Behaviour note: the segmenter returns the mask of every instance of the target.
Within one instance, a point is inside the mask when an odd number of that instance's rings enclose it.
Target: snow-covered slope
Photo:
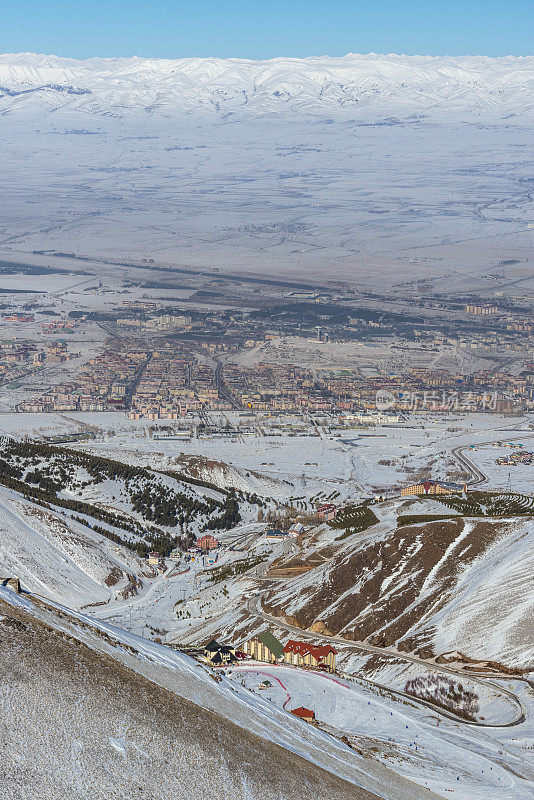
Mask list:
[[[88,604],[105,602],[137,591],[144,579],[151,574],[142,559],[130,551],[93,532],[85,526],[56,512],[47,511],[24,500],[8,490],[0,489],[0,579],[15,576],[20,578],[23,588],[39,595],[77,607]]]
[[[284,111],[334,113],[362,116],[368,109],[385,121],[391,114],[437,116],[450,114],[499,117],[522,117],[533,110],[534,57],[510,57],[494,59],[475,56],[462,58],[368,54],[364,55],[349,54],[343,57],[278,58],[265,61],[207,58],[169,60],[146,58],[95,58],[84,61],[26,53],[0,55],[0,114],[33,109],[36,113],[68,108],[106,116],[149,115],[171,115],[183,112],[209,111],[223,115],[236,112],[254,115]]]
[[[393,529],[386,523],[376,525],[374,533],[353,535],[339,545],[331,545],[319,551],[327,560],[314,568],[310,556],[305,553],[278,562],[277,576],[291,573],[287,568],[302,566],[302,574],[270,592],[263,604],[264,609],[301,627],[341,635],[345,638],[419,654],[425,658],[458,652],[471,659],[494,660],[511,667],[529,668],[534,662],[534,639],[532,635],[533,599],[529,587],[531,581],[534,526],[533,520],[469,520],[458,519]]]
[[[0,587],[0,675],[4,677],[0,700],[2,739],[0,758],[4,795],[12,799],[96,800],[143,797],[159,800],[281,800],[310,798],[340,800],[377,800],[386,796],[392,800],[430,800],[437,796],[377,762],[373,763],[342,742],[307,724],[225,677],[218,676],[188,656],[70,610],[49,608]]]

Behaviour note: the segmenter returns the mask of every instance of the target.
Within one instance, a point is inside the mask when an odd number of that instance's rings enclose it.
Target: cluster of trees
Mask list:
[[[465,516],[513,516],[534,515],[534,498],[517,493],[495,493],[475,491],[469,493],[466,498],[435,495],[435,499],[447,507]]]
[[[23,476],[23,471],[18,465],[14,464],[8,462],[3,459],[0,459],[0,475],[4,475],[12,477],[15,479],[19,479]]]
[[[283,531],[287,531],[291,526],[293,520],[298,513],[294,508],[286,507],[284,510],[278,510],[268,509],[266,513],[264,513],[261,507],[258,511],[257,518],[257,522],[265,522],[269,525]]]
[[[177,507],[173,497],[154,490],[148,486],[137,492],[132,493],[131,498],[133,510],[141,514],[144,518],[169,527],[174,527],[178,524]]]
[[[126,539],[115,532],[96,524],[92,524],[83,518],[73,515],[71,518],[112,541],[138,553],[141,556],[146,558],[152,548],[146,542],[139,540],[133,541],[130,539]],[[38,503],[49,508],[51,506],[34,499]]]
[[[87,519],[82,522],[100,533],[144,555],[153,548],[165,556],[179,543],[188,546],[193,538],[188,526],[196,517],[207,518],[203,530],[229,529],[241,520],[237,494],[251,503],[263,503],[256,495],[220,489],[207,482],[172,473],[166,473],[183,486],[184,491],[177,491],[165,484],[150,470],[106,458],[43,443],[23,442],[10,439],[5,442],[4,458],[0,459],[0,482],[46,507],[61,507],[127,532],[139,539],[127,540],[96,523],[92,525]],[[155,526],[145,526],[134,520],[84,501],[60,496],[66,488],[75,491],[106,480],[123,482],[125,493],[129,495],[133,510]],[[220,492],[221,500],[208,497],[201,498],[186,483],[202,486]],[[156,527],[173,528],[180,525],[180,537]]]
[[[343,513],[329,523],[330,527],[338,529],[339,528],[352,529],[352,532],[360,532],[377,523],[378,519],[372,510],[368,506],[369,501],[364,501],[360,505],[348,507]]]
[[[160,471],[160,472],[176,480],[177,480],[214,491],[224,494],[228,494],[228,490],[221,488],[209,481],[197,478],[194,478],[182,472],[175,472],[170,470],[168,471]]]
[[[211,581],[216,584],[242,574],[256,566],[263,561],[263,556],[255,556],[220,567],[210,571]]]
[[[205,525],[203,530],[211,530],[222,529],[226,530],[234,527],[241,521],[241,517],[237,500],[234,494],[229,494],[227,497],[223,512],[221,516],[211,518]]]
[[[233,488],[222,488],[211,482],[206,480],[192,477],[182,472],[175,472],[171,471],[161,471],[161,473],[180,481],[204,488],[226,495],[235,495],[237,498],[252,505],[265,506],[265,501],[255,493],[251,493]]]
[[[80,454],[58,448],[52,448],[46,445],[14,442],[10,440],[4,451],[12,460],[0,459],[0,484],[16,491],[25,498],[47,509],[61,508],[74,512],[71,517],[116,543],[120,544],[144,556],[154,549],[167,556],[179,542],[179,538],[154,526],[146,526],[134,520],[84,501],[72,498],[58,497],[58,492],[65,488],[65,483],[69,483],[68,459],[71,455],[76,463],[79,459]],[[128,538],[119,534],[118,530],[131,534]],[[25,469],[29,465],[33,467],[24,478]],[[116,529],[110,530],[99,522]],[[42,462],[48,456],[48,462]],[[189,540],[185,538],[186,547]]]
[[[65,480],[62,481],[60,477],[53,477],[49,475],[44,471],[40,469],[37,469],[30,471],[26,474],[25,479],[28,483],[38,485],[40,489],[54,496],[61,488],[65,486],[66,482]]]
[[[430,674],[416,677],[407,681],[404,690],[409,695],[425,700],[450,711],[464,719],[475,722],[479,711],[479,702],[477,694],[445,675]]]
[[[263,508],[266,504],[264,500],[255,493],[251,493],[235,490],[235,495],[240,499],[252,505],[256,505]]]
[[[160,484],[147,485],[131,494],[132,508],[146,519],[167,527],[174,527],[179,524],[181,529],[193,518],[199,515],[211,515],[216,509],[226,509],[226,504],[213,499],[202,501],[197,498],[189,496],[183,493],[177,493],[168,487]]]

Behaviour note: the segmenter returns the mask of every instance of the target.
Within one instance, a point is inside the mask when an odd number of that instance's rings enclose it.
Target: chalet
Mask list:
[[[211,640],[204,648],[203,656],[211,664],[215,666],[234,664],[237,660],[235,649],[232,645],[228,645],[220,643],[215,640]]]
[[[265,661],[271,663],[276,663],[284,659],[284,645],[275,638],[267,629],[257,636],[252,638],[243,645],[242,649],[250,658],[260,661]]]
[[[299,707],[290,711],[292,714],[308,722],[313,722],[315,719],[315,714],[313,710],[308,709],[304,707]]]
[[[22,590],[21,591],[20,580],[16,577],[11,577],[3,580],[2,585],[13,590],[15,593],[20,594]]]
[[[268,529],[265,534],[267,542],[277,543],[275,542],[285,541],[288,535],[287,532],[282,531],[277,529]]]
[[[300,523],[296,522],[291,525],[291,526],[288,532],[289,536],[295,537],[300,535],[301,534],[305,531],[305,526]]]
[[[159,565],[161,558],[160,554],[156,552],[150,552],[148,557],[148,561],[149,565],[155,566],[159,566]]]
[[[467,485],[441,481],[434,481],[428,480],[421,483],[408,486],[401,490],[401,496],[412,495],[450,494],[451,493],[464,493],[467,489]]]
[[[316,645],[312,643],[292,640],[289,640],[283,649],[284,662],[296,666],[303,666],[315,668],[326,669],[330,671],[335,671],[335,658],[337,651],[329,645]]]
[[[220,546],[220,542],[213,535],[209,534],[205,534],[196,540],[196,547],[202,551],[209,551],[217,548]]]

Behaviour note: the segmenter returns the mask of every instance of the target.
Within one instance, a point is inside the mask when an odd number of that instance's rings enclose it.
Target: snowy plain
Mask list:
[[[303,706],[314,710],[317,720],[340,735],[348,735],[351,741],[365,752],[374,745],[376,757],[386,765],[394,765],[399,772],[444,797],[451,795],[462,800],[501,800],[527,798],[532,790],[532,783],[511,775],[499,761],[501,731],[480,731],[445,720],[436,725],[436,718],[424,710],[399,700],[357,680],[304,672],[287,667],[251,665],[232,669],[232,679],[275,704],[289,710]],[[523,755],[522,747],[508,746],[508,755],[520,766]],[[258,687],[267,679],[273,685],[264,690]],[[522,735],[533,736],[527,727]]]
[[[532,276],[533,205],[530,191],[534,68],[533,58],[436,58],[374,55],[308,59],[277,59],[267,62],[207,59],[168,61],[152,59],[92,59],[82,62],[43,55],[13,54],[0,56],[0,106],[4,162],[0,199],[5,211],[0,230],[0,254],[7,258],[34,251],[57,251],[118,259],[152,257],[161,263],[291,275],[295,277],[343,278],[365,286],[389,286],[423,277],[441,282],[442,288],[486,275],[504,259],[516,259],[517,278]]]
[[[159,263],[307,277],[345,279],[364,287],[392,288],[424,277],[446,292],[481,284],[505,260],[517,260],[509,275],[527,289],[533,284],[532,107],[533,59],[461,59],[351,55],[341,59],[278,59],[263,63],[210,59],[171,62],[148,59],[94,59],[84,62],[27,54],[0,56],[0,107],[4,161],[1,186],[0,258],[87,267],[85,263],[31,251],[54,251],[112,259],[154,257]],[[508,436],[529,448],[532,419],[486,416],[415,417],[397,428],[346,430],[341,436],[247,438],[233,441],[206,439],[184,443],[153,441],[145,422],[131,422],[122,415],[1,415],[0,430],[18,435],[79,429],[80,423],[97,426],[100,438],[86,447],[93,452],[153,466],[181,464],[180,456],[203,457],[229,464],[238,487],[272,493],[282,498],[339,490],[341,500],[390,489],[421,477],[452,478],[460,469],[452,454],[453,447],[469,447],[468,455],[488,477],[487,487],[506,487],[511,472],[514,490],[532,492],[532,467],[497,468],[493,461],[504,452],[483,442]],[[111,568],[123,571],[117,590],[125,587],[127,569],[137,570],[133,558],[69,522],[68,536],[61,518],[46,522],[3,492],[0,519],[4,532],[3,567],[68,606],[112,600],[104,611],[81,619],[138,648],[148,662],[189,676],[188,693],[213,708],[238,689],[242,722],[298,752],[320,758],[323,748],[346,769],[347,750],[279,710],[284,694],[262,699],[227,681],[221,690],[187,658],[96,619],[103,615],[139,633],[172,620],[172,634],[184,637],[206,625],[206,616],[226,607],[229,630],[237,621],[242,593],[255,590],[250,577],[230,587],[227,599],[207,590],[196,569],[156,581],[148,578],[138,598],[122,604],[104,582]],[[286,675],[296,705],[317,702],[318,716],[326,716],[337,730],[357,736],[372,731],[395,769],[442,795],[469,800],[526,800],[532,789],[518,764],[532,748],[532,699],[524,685],[511,681],[529,704],[529,723],[494,735],[457,730],[451,722],[432,730],[433,721],[386,699],[370,698],[364,689],[325,688],[320,677],[300,679]],[[111,298],[71,291],[77,279],[56,276],[33,280],[38,304],[54,302],[60,308],[104,308]],[[445,609],[441,646],[451,647],[456,639]],[[527,553],[517,546],[514,565],[520,583]],[[0,288],[26,288],[26,279],[4,276]],[[111,745],[121,757],[130,748],[126,737],[114,736]],[[189,598],[187,618],[175,619],[175,603]],[[206,468],[206,479],[229,479],[213,466]],[[495,553],[494,575],[508,566]],[[491,595],[491,579],[485,578],[483,593]],[[243,527],[243,539],[254,534],[253,526]],[[188,296],[186,287],[174,290],[174,297]],[[62,292],[70,286],[70,301],[64,304]],[[402,713],[412,715],[402,730]]]
[[[534,450],[534,416],[530,414],[518,415],[458,413],[438,414],[430,412],[409,414],[399,424],[329,430],[327,423],[321,436],[287,435],[282,426],[296,423],[291,415],[277,417],[273,436],[250,435],[227,438],[205,437],[179,441],[154,439],[150,430],[157,430],[157,423],[142,420],[129,420],[123,412],[49,414],[0,413],[0,433],[20,437],[27,435],[38,437],[78,431],[85,426],[90,426],[98,432],[97,440],[75,445],[89,452],[158,469],[164,464],[169,468],[181,469],[188,457],[206,459],[209,463],[202,475],[206,480],[233,480],[238,488],[289,497],[339,490],[343,498],[379,491],[393,492],[406,483],[424,477],[442,480],[457,479],[462,469],[451,452],[456,448],[465,448],[465,454],[488,476],[483,488],[506,489],[510,473],[513,491],[531,493],[534,476],[533,465],[510,467],[497,465],[495,459],[512,451],[506,444],[517,442],[526,450]],[[273,421],[258,413],[253,423],[269,431]],[[235,472],[217,475],[216,465],[223,463]],[[228,412],[227,417],[234,425],[240,421],[237,415]],[[221,417],[215,412],[213,418],[216,423]]]

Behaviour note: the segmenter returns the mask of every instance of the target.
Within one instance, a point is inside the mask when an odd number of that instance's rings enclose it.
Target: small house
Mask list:
[[[22,593],[21,592],[20,580],[16,577],[11,577],[6,579],[2,582],[4,586],[12,590],[18,594]]]
[[[287,533],[277,529],[268,529],[265,535],[268,542],[277,543],[275,542],[285,541],[288,535]]]
[[[290,711],[292,714],[308,722],[313,722],[315,719],[315,714],[313,710],[308,709],[304,707],[299,707]]]
[[[288,532],[289,535],[293,537],[299,536],[301,534],[305,531],[305,528],[303,524],[296,522],[291,525],[291,526]]]

